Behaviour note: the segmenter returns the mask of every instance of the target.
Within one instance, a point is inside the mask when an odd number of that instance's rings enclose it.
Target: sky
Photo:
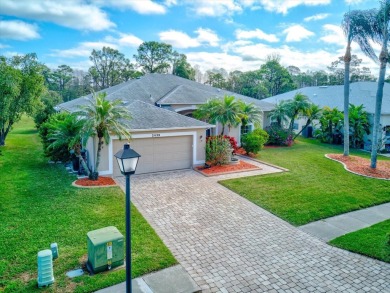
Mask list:
[[[89,59],[92,49],[100,50],[104,45],[117,49],[133,62],[138,46],[145,41],[157,41],[171,44],[176,51],[186,54],[189,62],[193,65],[198,65],[201,71],[222,67],[228,71],[239,70],[244,71],[258,69],[270,54],[279,54],[283,66],[298,66],[302,71],[311,70],[323,70],[340,56],[344,55],[345,47],[345,38],[340,27],[343,14],[349,10],[375,8],[379,7],[379,2],[375,0],[159,0],[0,0],[0,54],[8,57],[18,54],[37,53],[39,60],[53,69],[64,63],[75,69],[87,70],[92,64]],[[372,73],[378,72],[379,66],[363,55],[355,43],[352,47],[352,53],[363,59],[363,66],[369,67]]]

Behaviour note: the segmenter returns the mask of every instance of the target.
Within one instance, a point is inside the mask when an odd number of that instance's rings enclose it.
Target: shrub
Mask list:
[[[268,142],[269,138],[269,134],[264,130],[260,128],[257,128],[251,132],[256,135],[261,137],[263,139],[263,143],[262,145],[266,144]]]
[[[283,146],[289,145],[289,147],[292,143],[292,137],[288,130],[281,127],[277,125],[271,125],[273,126],[269,126],[265,129],[269,136],[267,144],[270,145],[274,145]]]
[[[231,155],[231,145],[230,140],[222,136],[211,136],[207,138],[206,143],[206,159],[207,163],[213,166],[216,165],[223,165],[228,163],[230,159]]]
[[[253,131],[253,132],[246,134],[244,134],[241,138],[241,145],[247,154],[251,153],[256,154],[263,148],[264,144],[267,140],[267,138],[268,134],[266,132],[265,134],[259,131],[257,132]]]
[[[64,121],[69,114],[65,113],[58,113],[50,116],[47,121],[40,125],[39,131],[39,135],[41,139],[43,145],[44,155],[53,161],[58,161],[67,162],[70,158],[69,146],[65,142],[62,146],[54,147],[49,148],[49,145],[53,142],[49,140],[48,135],[56,129],[56,124],[60,122],[60,121]]]
[[[231,149],[232,147],[234,154],[237,151],[238,147],[236,139],[233,137],[225,135],[224,138],[228,139],[231,145]]]

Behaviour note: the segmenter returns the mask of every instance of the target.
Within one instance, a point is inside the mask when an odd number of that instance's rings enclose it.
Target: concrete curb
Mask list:
[[[76,180],[72,182],[72,186],[76,187],[77,188],[101,188],[114,187],[119,185],[117,184],[111,185],[95,186],[87,186],[77,185],[76,182],[78,180]]]
[[[328,154],[325,154],[325,157],[331,160],[342,164],[343,165],[345,170],[353,174],[368,178],[383,180],[385,180],[390,181],[390,179],[386,178],[380,178],[366,175],[362,174],[352,171],[349,169],[348,168],[345,163],[329,157]]]

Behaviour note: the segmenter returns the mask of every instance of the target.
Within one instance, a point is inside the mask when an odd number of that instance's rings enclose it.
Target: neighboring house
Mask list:
[[[264,111],[263,120],[263,127],[269,125],[268,116],[269,111],[273,109],[274,105],[261,101],[168,74],[150,74],[100,91],[106,93],[109,100],[121,99],[131,112],[132,118],[128,123],[132,138],[130,144],[141,156],[136,174],[190,168],[195,165],[202,165],[205,161],[205,142],[208,135],[221,133],[221,125],[215,126],[192,118],[192,112],[201,104],[214,97],[222,97],[226,95],[232,95],[247,102],[252,102]],[[108,146],[103,147],[99,174],[118,176],[120,173],[116,162],[113,157],[116,152],[123,147],[124,142],[113,136]],[[79,106],[87,103],[90,95],[57,105],[59,110],[72,112],[77,111]],[[240,127],[232,128],[229,134],[226,128],[225,134],[234,136],[239,143],[242,132],[250,130],[250,125],[244,129]],[[96,154],[97,140],[90,139],[87,144],[88,154]],[[89,155],[89,164],[93,165],[94,155]]]
[[[335,86],[327,86],[307,87],[281,94],[262,100],[271,103],[277,103],[283,100],[292,99],[296,93],[301,93],[307,96],[313,103],[323,107],[327,106],[331,108],[336,107],[338,110],[343,111],[344,105],[344,85],[337,85]],[[377,86],[377,82],[356,82],[350,84],[350,104],[358,106],[363,104],[365,109],[369,114],[371,126],[371,135],[365,137],[365,141],[371,141],[372,135],[372,129],[375,110],[375,105]],[[390,84],[385,82],[383,93],[381,121],[381,128],[383,132],[383,138],[386,144],[390,147]],[[298,119],[294,129],[299,131],[306,122],[306,119]]]

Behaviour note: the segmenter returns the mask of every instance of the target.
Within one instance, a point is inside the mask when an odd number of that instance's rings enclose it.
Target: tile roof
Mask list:
[[[343,110],[344,104],[344,85],[337,85],[335,86],[327,86],[307,87],[292,91],[265,99],[263,100],[270,103],[276,103],[285,100],[293,98],[296,93],[301,93],[305,95],[314,103],[322,107],[327,106],[332,108],[336,107],[340,110]],[[373,114],[375,111],[375,105],[377,86],[377,82],[356,82],[350,84],[350,103],[358,106],[363,104],[367,112]],[[382,114],[390,114],[390,83],[385,83],[383,92],[382,109]]]

